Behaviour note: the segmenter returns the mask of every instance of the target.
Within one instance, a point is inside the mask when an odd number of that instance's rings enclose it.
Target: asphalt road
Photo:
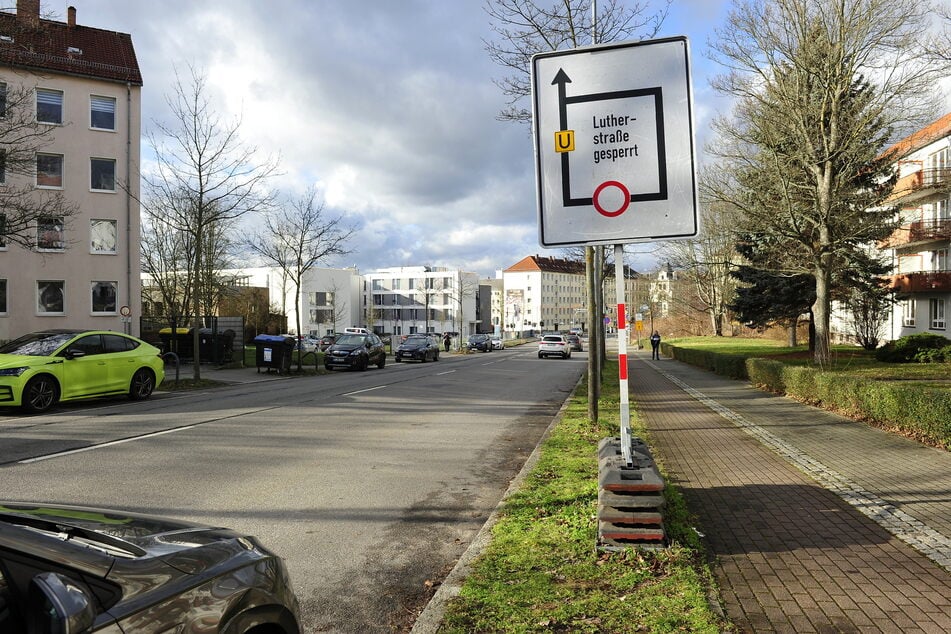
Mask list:
[[[189,393],[159,393],[147,402],[133,403],[123,399],[66,405],[49,415],[32,417],[0,412],[0,499],[105,506],[158,514],[229,527],[258,536],[288,562],[307,632],[383,632],[407,630],[434,590],[472,540],[586,368],[587,353],[577,353],[569,360],[537,360],[535,345],[467,356],[445,355],[436,363],[388,363],[386,368],[306,378],[292,378]]]

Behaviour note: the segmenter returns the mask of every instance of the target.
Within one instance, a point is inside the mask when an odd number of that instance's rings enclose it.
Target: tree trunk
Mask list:
[[[202,239],[200,227],[196,235],[195,248],[195,269],[196,273],[194,277],[196,287],[194,291],[193,304],[194,309],[193,332],[192,343],[193,341],[193,380],[197,382],[201,380],[199,351],[200,347],[201,309],[201,296],[200,287],[202,282],[201,269],[201,247]]]
[[[815,271],[816,285],[816,300],[812,307],[815,329],[815,339],[814,360],[821,367],[825,367],[829,362],[831,354],[830,347],[830,323],[831,301],[830,297],[831,277],[831,268],[829,264],[832,256],[822,255]]]
[[[798,319],[794,319],[789,325],[787,329],[787,345],[791,348],[795,348],[798,344]]]

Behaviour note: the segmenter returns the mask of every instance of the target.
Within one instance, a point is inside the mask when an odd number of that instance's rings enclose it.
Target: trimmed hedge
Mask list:
[[[825,409],[841,412],[849,416],[869,421],[883,427],[897,430],[936,446],[951,449],[951,390],[907,381],[884,381],[862,379],[846,373],[824,371],[819,368],[789,365],[766,358],[744,358],[737,355],[719,355],[714,352],[668,346],[666,353],[676,359],[731,378],[748,379],[754,386],[791,397]],[[737,359],[742,359],[742,370],[737,368]]]

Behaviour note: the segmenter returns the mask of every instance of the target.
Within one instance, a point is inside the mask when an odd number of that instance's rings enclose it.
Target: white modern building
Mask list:
[[[293,282],[277,267],[257,267],[223,272],[229,277],[244,277],[242,285],[267,288],[271,304],[286,316],[289,334],[307,334],[318,336],[341,331],[345,328],[360,324],[363,312],[361,291],[362,280],[356,268],[333,269],[316,267],[306,272],[302,281],[299,302],[294,301],[295,290]],[[298,313],[301,320],[301,333],[296,333]]]
[[[884,245],[891,257],[893,270],[891,282],[899,300],[894,310],[885,335],[889,340],[916,333],[934,333],[950,338],[948,326],[951,303],[951,260],[948,253],[951,248],[951,112],[935,122],[894,145],[890,150],[898,153],[896,168],[899,178],[889,202],[899,207],[901,226]]]
[[[27,188],[35,207],[60,195],[76,212],[68,215],[39,215],[16,234],[29,237],[30,246],[21,246],[11,239],[18,217],[14,211],[0,207],[0,336],[5,341],[35,330],[54,328],[93,328],[138,333],[138,318],[141,314],[139,223],[140,99],[142,80],[130,35],[79,25],[74,7],[68,9],[66,23],[40,18],[40,0],[17,0],[15,14],[0,10],[0,114],[9,120],[21,112],[48,134],[33,154],[36,163],[29,170],[13,169],[5,153],[0,160],[0,185],[9,197],[14,189]],[[3,138],[3,152],[11,152],[15,140]]]
[[[464,338],[473,333],[482,331],[476,309],[479,281],[477,274],[444,267],[408,266],[388,268],[364,274],[362,293],[363,312],[359,324],[375,332],[399,335],[456,332]]]

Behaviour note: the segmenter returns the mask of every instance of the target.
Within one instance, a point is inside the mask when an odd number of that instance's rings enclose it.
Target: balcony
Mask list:
[[[924,169],[914,172],[903,177],[898,180],[890,195],[885,203],[905,205],[932,196],[940,194],[947,194],[951,188],[951,167]]]
[[[898,293],[915,293],[932,292],[936,293],[947,292],[951,293],[951,271],[938,271],[934,272],[920,272],[899,274],[891,276],[891,287]]]
[[[910,246],[914,244],[946,240],[951,240],[951,219],[929,219],[916,221],[900,226],[882,245],[887,248],[895,248],[903,246]]]

